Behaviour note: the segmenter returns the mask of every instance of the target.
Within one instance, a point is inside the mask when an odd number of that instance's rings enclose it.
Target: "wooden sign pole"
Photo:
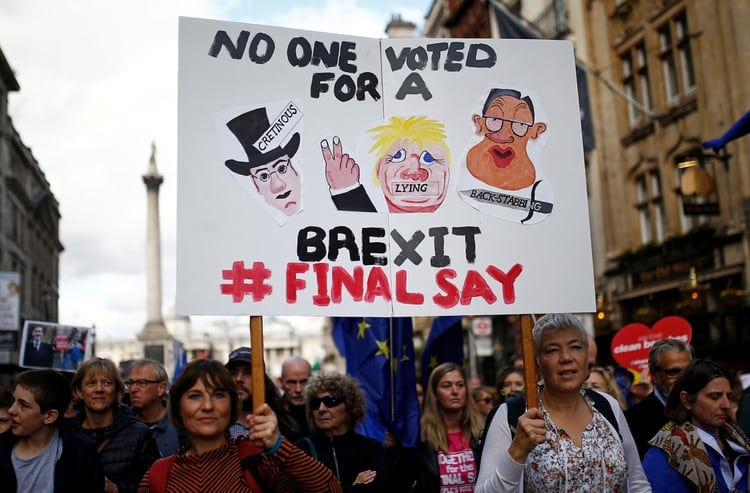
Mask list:
[[[525,389],[527,408],[533,407],[537,407],[538,400],[537,379],[537,371],[532,332],[533,324],[531,315],[521,315],[522,350],[524,367]]]
[[[253,406],[253,413],[265,400],[265,379],[263,336],[263,321],[262,316],[250,316],[251,362],[252,400]]]

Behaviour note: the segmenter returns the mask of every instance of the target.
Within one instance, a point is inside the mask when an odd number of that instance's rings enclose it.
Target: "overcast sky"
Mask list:
[[[163,298],[165,316],[175,302],[176,200],[177,35],[178,15],[297,28],[380,38],[393,13],[421,27],[432,0],[131,0],[124,2],[93,0],[1,0],[0,5],[0,46],[22,89],[9,95],[9,114],[24,143],[31,149],[61,206],[60,238],[66,250],[61,254],[59,323],[96,327],[99,339],[130,338],[142,329],[146,318],[145,243],[146,193],[141,177],[147,170],[152,141],[156,143],[158,171],[165,177],[160,191]],[[203,317],[192,320],[196,326],[210,325],[211,320]]]

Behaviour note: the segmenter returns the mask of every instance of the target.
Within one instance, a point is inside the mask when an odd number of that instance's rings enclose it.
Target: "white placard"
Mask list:
[[[595,303],[585,175],[572,45],[565,41],[477,39],[377,39],[181,17],[179,55],[177,312],[188,315],[243,315],[388,316],[592,312]]]

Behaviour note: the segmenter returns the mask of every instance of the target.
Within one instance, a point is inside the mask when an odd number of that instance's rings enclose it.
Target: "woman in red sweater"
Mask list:
[[[177,428],[186,432],[188,442],[174,455],[156,462],[141,481],[139,492],[178,492],[182,493],[241,492],[263,493],[267,491],[312,493],[341,492],[341,486],[329,469],[300,450],[281,436],[275,414],[267,404],[260,405],[250,419],[250,443],[230,439],[227,432],[228,426],[236,421],[239,410],[239,400],[235,384],[226,368],[218,361],[201,359],[190,362],[171,387],[169,406],[170,419]]]

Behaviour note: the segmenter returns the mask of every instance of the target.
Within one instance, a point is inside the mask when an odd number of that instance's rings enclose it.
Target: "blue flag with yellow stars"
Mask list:
[[[435,367],[442,363],[448,362],[452,362],[462,366],[464,361],[462,320],[462,316],[444,316],[442,317],[436,317],[433,321],[431,329],[423,352],[421,365],[422,375],[422,385],[426,388],[427,382],[430,374]]]
[[[419,441],[419,410],[416,392],[416,374],[414,358],[412,318],[408,317],[392,318],[358,317],[333,317],[333,338],[341,354],[346,358],[347,374],[357,379],[367,398],[367,409],[365,421],[356,431],[383,443],[386,431],[391,431],[399,443],[405,447],[416,447]]]

